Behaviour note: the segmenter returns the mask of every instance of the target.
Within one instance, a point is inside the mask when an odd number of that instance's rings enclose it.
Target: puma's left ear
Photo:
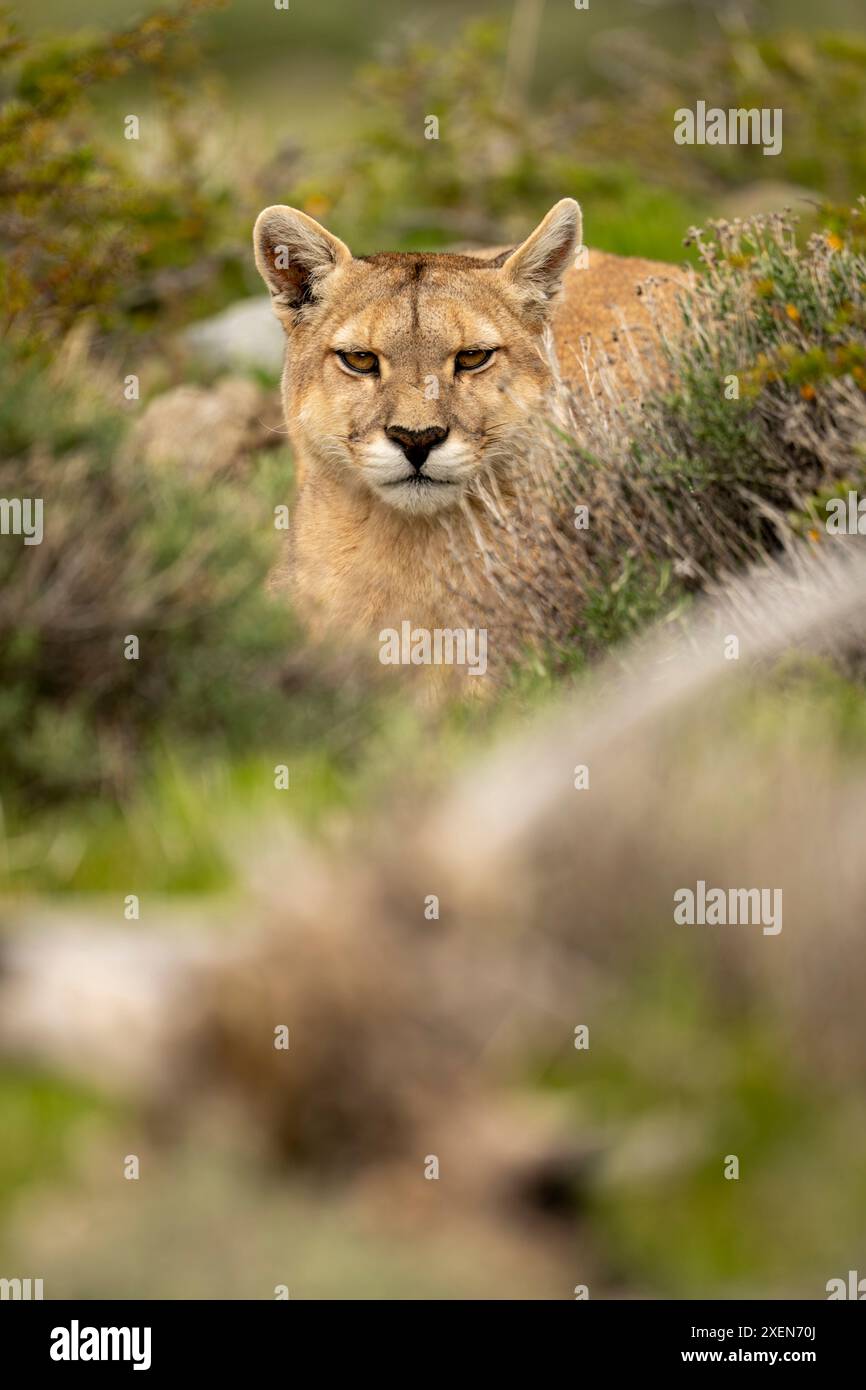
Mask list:
[[[320,224],[301,211],[282,205],[267,207],[259,216],[254,229],[254,248],[257,267],[270,290],[278,317],[283,317],[315,299],[318,286],[336,268],[351,261],[353,257],[347,246]]]
[[[564,273],[571,263],[575,249],[582,244],[582,217],[579,205],[574,199],[564,198],[556,204],[532,233],[503,263],[501,271],[522,294],[528,307],[543,315],[548,305],[560,289]]]

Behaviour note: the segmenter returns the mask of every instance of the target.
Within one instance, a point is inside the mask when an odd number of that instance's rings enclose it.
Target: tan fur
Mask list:
[[[580,209],[568,198],[555,206],[531,236],[515,250],[472,255],[395,253],[355,259],[344,244],[304,214],[282,207],[266,208],[256,223],[255,253],[288,339],[282,390],[286,419],[300,477],[291,555],[273,582],[290,582],[297,603],[313,627],[376,633],[408,619],[415,627],[444,628],[462,625],[456,573],[448,573],[446,528],[464,530],[467,550],[478,552],[477,535],[485,519],[478,493],[493,480],[501,494],[520,486],[520,464],[533,414],[541,409],[552,378],[544,346],[546,326],[551,325],[562,375],[586,390],[585,351],[612,363],[628,390],[635,386],[624,348],[623,322],[645,352],[655,345],[652,324],[638,286],[650,275],[661,278],[657,292],[664,316],[671,318],[679,273],[656,263],[589,252],[587,269],[573,264],[581,236]],[[400,446],[384,435],[387,429],[449,431],[446,440],[431,450],[417,478]],[[352,375],[336,351],[365,350],[378,358],[379,376]],[[479,371],[455,372],[455,353],[475,347],[498,349]]]

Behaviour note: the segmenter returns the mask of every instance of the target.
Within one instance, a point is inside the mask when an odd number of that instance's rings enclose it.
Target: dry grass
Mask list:
[[[790,546],[805,529],[814,543],[820,539],[822,497],[848,482],[855,486],[866,470],[866,273],[862,207],[852,211],[847,232],[814,234],[804,248],[797,247],[793,219],[779,215],[692,232],[700,246],[703,270],[682,297],[683,331],[661,354],[649,359],[631,343],[631,370],[644,389],[636,400],[584,344],[587,390],[560,384],[551,418],[537,422],[528,434],[515,496],[506,501],[491,480],[481,493],[486,522],[475,533],[485,557],[485,591],[472,592],[480,617],[497,631],[496,654],[505,664],[533,648],[567,662],[593,656],[744,565]],[[575,526],[579,508],[585,508],[585,529]]]

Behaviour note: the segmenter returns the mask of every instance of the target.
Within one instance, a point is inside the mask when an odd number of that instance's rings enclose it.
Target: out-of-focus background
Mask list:
[[[755,664],[730,691],[712,664],[653,705],[632,644],[690,623],[703,595],[751,564],[787,553],[796,568],[825,564],[824,503],[863,484],[866,457],[866,22],[859,0],[608,0],[581,11],[565,0],[424,4],[191,0],[156,10],[112,0],[44,1],[0,18],[0,495],[45,498],[44,543],[0,537],[0,1133],[0,1278],[44,1278],[46,1297],[300,1297],[570,1297],[584,1283],[594,1296],[815,1296],[864,1258],[861,816],[866,778],[862,632],[849,632],[851,583],[810,598],[808,585],[735,611],[753,618]],[[251,223],[265,203],[296,204],[361,251],[511,242],[565,194],[580,199],[589,246],[694,266],[700,277],[683,347],[638,414],[575,411],[573,436],[558,444],[564,514],[524,515],[522,536],[551,535],[550,564],[499,556],[523,616],[497,697],[429,710],[343,649],[313,647],[264,585],[279,544],[273,508],[292,505],[292,469],[276,394],[282,346],[251,258]],[[785,883],[783,935],[685,936],[669,922],[673,889],[712,877],[725,884]],[[672,113],[696,104],[783,109],[783,151],[674,144]],[[607,521],[582,559],[563,561],[571,502],[589,497]],[[593,792],[574,790],[574,765],[591,762]],[[739,375],[741,398],[721,395],[727,373]]]

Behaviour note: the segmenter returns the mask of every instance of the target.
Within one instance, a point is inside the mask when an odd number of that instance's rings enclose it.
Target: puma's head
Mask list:
[[[453,254],[383,253],[355,258],[345,244],[304,213],[285,206],[269,206],[257,219],[254,235],[256,260],[289,340],[282,392],[290,435],[304,456],[354,488],[365,489],[404,514],[429,515],[458,502],[475,474],[507,458],[549,379],[541,338],[548,311],[581,236],[581,212],[575,201],[563,198],[522,245],[490,258]]]

